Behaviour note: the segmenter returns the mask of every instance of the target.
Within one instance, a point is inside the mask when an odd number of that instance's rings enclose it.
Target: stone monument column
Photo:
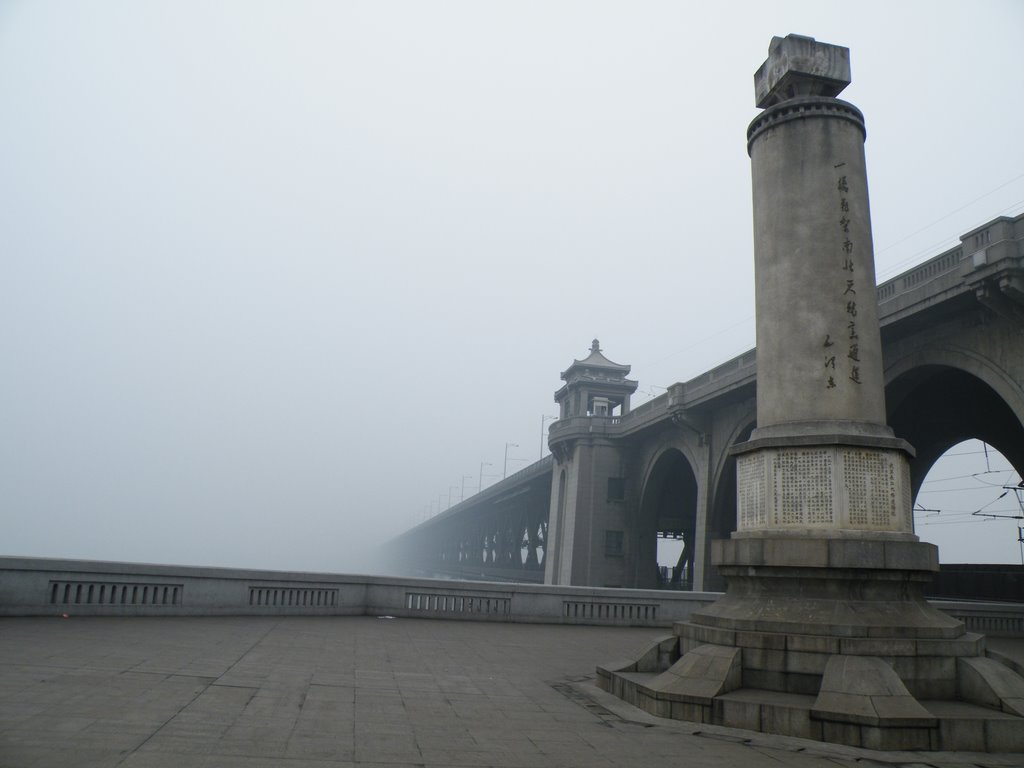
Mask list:
[[[908,459],[913,449],[887,426],[864,147],[866,128],[859,109],[835,97],[850,83],[849,49],[791,34],[771,41],[768,58],[755,75],[756,104],[763,109],[748,128],[748,150],[752,163],[757,343],[757,427],[747,442],[732,448],[737,458],[737,528],[730,538],[713,542],[712,560],[728,584],[725,596],[674,625],[675,643],[664,640],[630,665],[599,669],[599,684],[647,710],[673,717],[886,749],[899,748],[1024,748],[1024,680],[984,656],[984,639],[926,602],[922,590],[938,569],[937,549],[914,536]],[[962,698],[1012,714],[1013,739],[964,737],[967,718],[978,724],[990,716],[980,709],[967,716],[920,703]]]
[[[850,81],[849,49],[792,35],[772,40],[768,58],[755,75],[756,104],[764,109],[748,128],[748,149],[752,164],[758,372],[757,423],[749,441],[734,448],[737,459],[737,529],[730,540],[716,543],[714,556],[730,586],[725,598],[694,621],[730,618],[728,623],[750,627],[768,611],[778,629],[846,634],[897,632],[906,621],[956,634],[955,621],[934,610],[921,598],[921,587],[938,567],[937,550],[913,535],[908,457],[913,449],[886,425],[883,375],[864,149],[866,131],[863,116],[855,106],[835,98]],[[752,604],[771,593],[770,607]]]
[[[885,422],[884,387],[864,149],[864,118],[855,106],[834,98],[850,81],[848,49],[792,35],[773,39],[768,59],[755,75],[756,104],[766,110],[748,128],[748,149],[752,162],[758,372],[757,393],[757,428],[738,456],[738,530],[741,537],[783,532],[838,535],[844,532],[899,534],[912,539],[909,467],[905,457],[911,446],[895,439]]]

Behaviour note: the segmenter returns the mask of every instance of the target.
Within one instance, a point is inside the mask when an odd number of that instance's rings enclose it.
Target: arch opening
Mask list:
[[[520,564],[527,569],[542,569],[544,565],[544,546],[547,524],[544,520],[534,522],[526,522],[519,532],[519,538],[521,542],[520,551]]]
[[[910,461],[912,497],[916,499],[926,476],[939,457],[961,442],[974,438],[999,451],[1019,474],[1024,468],[1024,414],[1017,415],[993,388],[976,376],[963,370],[946,366],[928,365],[913,369],[890,383],[886,389],[888,421],[897,436],[907,440],[917,453]]]
[[[953,445],[934,462],[923,479],[914,502],[915,533],[923,540],[938,545],[942,563],[997,564],[1024,564],[1024,542],[1020,541],[1024,518],[1024,487],[1021,483],[1021,475],[1003,454],[979,440],[971,439]]]
[[[658,458],[649,475],[641,496],[638,537],[639,545],[636,582],[638,587],[689,590],[693,588],[693,569],[696,538],[697,484],[695,473],[688,459],[678,449],[669,449]]]
[[[1024,563],[1020,542],[1021,506],[1024,489],[1014,489],[1024,470],[1024,414],[1017,414],[995,388],[974,373],[947,365],[922,365],[904,373],[889,384],[886,390],[888,419],[897,436],[908,440],[917,453],[910,461],[915,533],[922,539],[937,545],[942,563]]]

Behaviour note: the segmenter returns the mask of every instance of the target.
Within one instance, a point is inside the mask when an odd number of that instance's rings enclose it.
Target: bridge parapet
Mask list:
[[[718,594],[606,589],[356,575],[36,558],[0,557],[0,616],[113,616],[126,617],[243,615],[248,616],[302,616],[387,615],[395,617],[558,624],[668,627],[718,598]],[[178,588],[173,598],[155,588],[172,583]],[[128,591],[110,592],[109,585],[129,585]]]
[[[935,305],[958,298],[971,296],[1000,315],[1019,321],[1024,318],[1019,308],[1024,299],[1024,216],[997,218],[963,235],[961,243],[879,285],[877,289],[880,319],[883,326],[890,325]]]
[[[1024,215],[1015,218],[1001,217],[961,237],[965,250],[970,250],[970,271],[967,277],[969,285],[979,302],[1000,316],[1017,323],[1024,324]]]
[[[524,483],[540,475],[549,474],[553,465],[553,457],[548,455],[486,488],[478,492],[461,502],[419,524],[402,535],[406,536],[422,528],[431,526],[474,511],[484,502],[490,501],[518,488]]]
[[[756,349],[752,349],[721,364],[709,371],[682,384],[679,396],[679,405],[691,408],[705,404],[708,400],[752,385],[756,377]]]
[[[718,593],[611,589],[417,579],[375,576],[36,558],[0,557],[0,616],[110,616],[131,617],[240,615],[253,616],[300,616],[383,615],[458,620],[486,620],[506,622],[668,627],[718,598]],[[1024,636],[1024,604],[936,601],[936,605],[992,635]],[[153,586],[172,582],[180,588],[175,599],[152,590],[144,601],[142,587],[135,593],[105,591],[100,599],[100,588],[112,584]],[[72,585],[67,593],[53,586]],[[119,596],[129,594],[123,603]]]

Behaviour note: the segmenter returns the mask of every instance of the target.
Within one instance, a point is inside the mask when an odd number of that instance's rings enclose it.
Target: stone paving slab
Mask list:
[[[0,619],[0,768],[33,768],[73,766],[304,768],[447,766],[515,768],[646,766],[720,766],[820,768],[857,765],[1024,766],[1024,756],[918,753],[882,753],[653,718],[598,690],[593,684],[596,664],[630,655],[665,630],[350,617],[198,618],[70,618]]]

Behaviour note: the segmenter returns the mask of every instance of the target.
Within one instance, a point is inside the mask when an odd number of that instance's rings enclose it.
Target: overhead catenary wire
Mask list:
[[[961,456],[976,455],[981,455],[987,451],[987,445],[985,450],[955,452],[949,451],[942,455],[945,457]]]
[[[964,210],[974,204],[1019,180],[1024,178],[1024,173],[1022,173],[993,188],[981,195],[953,210],[948,212],[932,222],[894,242],[884,246],[876,251],[876,254],[884,252],[900,244],[948,219],[951,216]]]
[[[1023,172],[952,210],[944,214],[930,223],[910,233],[895,241],[875,249],[875,256],[882,254],[909,240],[919,234],[947,220],[955,214],[967,209],[972,205],[1024,178]],[[893,276],[912,264],[920,258],[950,243],[948,237],[918,250],[913,254],[887,267],[883,270],[878,270],[878,276]],[[1024,198],[1002,208],[996,215],[1004,215],[1024,205]],[[985,221],[980,221],[976,226],[984,225]]]
[[[918,492],[913,509],[914,529],[920,531],[922,536],[939,526],[956,526],[956,532],[941,533],[935,530],[936,542],[952,539],[969,539],[973,536],[983,536],[987,542],[994,538],[1002,541],[1007,533],[1013,533],[1015,543],[1021,536],[1021,522],[1024,518],[1024,499],[1020,498],[1024,486],[1015,468],[1011,466],[999,466],[1006,458],[983,441],[960,444],[964,450],[946,452],[932,468],[942,472],[941,460],[952,457],[955,463],[947,466],[963,469],[978,467],[978,472],[960,472],[939,477],[926,476]],[[1017,498],[1017,505],[1008,504],[1014,494]],[[977,527],[983,524],[990,527],[983,529]],[[1024,549],[1022,549],[1022,564],[1024,564]]]
[[[933,507],[922,507],[919,509],[913,509],[915,515],[922,515],[925,517],[964,517],[966,523],[972,519],[977,520],[983,519],[974,513],[978,510],[971,511],[958,509],[941,509]],[[991,512],[1016,512],[1016,509],[998,507]]]
[[[1013,474],[1013,470],[988,470],[980,472],[943,478],[927,479],[921,485],[926,485],[932,483],[948,482],[956,480],[962,480],[972,478],[980,478],[982,476],[992,474],[1005,474],[1003,473]],[[979,479],[978,481],[982,486],[1001,487],[1004,483],[1002,482],[994,483],[988,483]]]
[[[962,492],[983,490],[983,487],[975,486],[961,486],[963,487],[951,488],[946,488],[931,490],[920,490],[918,494],[942,494]],[[985,484],[984,487],[995,488],[1002,487],[1001,485]]]
[[[919,521],[915,520],[915,527],[961,525],[974,524],[981,525],[985,524],[987,525],[995,523],[998,518],[976,518],[965,520],[939,520],[933,521],[929,520],[923,521]]]
[[[903,272],[916,266],[942,250],[951,247],[951,238],[947,237],[917,250],[909,256],[884,268],[878,270],[877,277],[883,281],[893,278]],[[1018,209],[1024,206],[1023,198],[996,212],[994,216],[1000,216],[1018,212]],[[987,216],[984,221],[979,222],[974,226],[980,226],[992,218]],[[976,227],[968,227],[969,230]]]

